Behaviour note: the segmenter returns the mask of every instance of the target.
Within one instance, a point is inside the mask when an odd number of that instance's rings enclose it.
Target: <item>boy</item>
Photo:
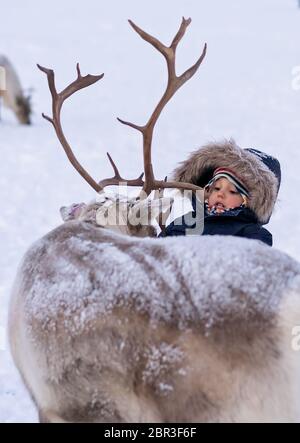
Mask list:
[[[236,145],[234,141],[230,140],[220,144],[210,144],[198,150],[174,172],[174,179],[178,181],[185,181],[205,187],[206,193],[204,212],[204,227],[202,235],[230,235],[244,237],[262,241],[272,247],[272,234],[263,227],[270,219],[277,196],[281,179],[280,165],[277,159],[254,149],[242,149]],[[186,235],[186,229],[192,227],[174,220],[166,229],[162,236]],[[193,216],[195,216],[195,199],[193,199]]]

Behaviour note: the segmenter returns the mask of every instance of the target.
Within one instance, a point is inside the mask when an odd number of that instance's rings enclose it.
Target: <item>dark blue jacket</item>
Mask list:
[[[204,225],[198,234],[207,235],[229,235],[242,237],[259,240],[272,247],[272,234],[259,223],[254,213],[249,208],[240,207],[222,214],[214,215],[207,212],[206,207],[204,210]],[[196,224],[191,225],[191,216],[195,221],[196,214],[195,210],[186,216],[185,217],[174,220],[160,235],[161,237],[170,236],[186,235],[186,229],[192,229]],[[190,217],[188,224],[185,221],[186,217]],[[195,208],[194,201],[192,206]],[[197,210],[198,214],[201,211]]]

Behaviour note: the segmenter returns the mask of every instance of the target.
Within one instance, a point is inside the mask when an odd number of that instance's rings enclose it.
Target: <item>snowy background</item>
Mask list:
[[[179,28],[182,16],[191,17],[192,22],[178,48],[177,72],[181,73],[199,57],[205,41],[209,44],[207,57],[197,73],[175,96],[165,109],[156,127],[153,144],[153,163],[157,177],[164,177],[194,149],[211,140],[234,137],[240,146],[257,148],[278,157],[282,166],[283,179],[277,207],[268,228],[273,233],[275,246],[300,260],[299,244],[300,232],[299,177],[300,149],[300,9],[297,0],[169,0],[149,2],[134,0],[104,2],[100,0],[55,0],[44,2],[11,0],[0,5],[0,52],[9,57],[17,70],[24,88],[33,88],[33,126],[19,126],[11,112],[3,109],[0,125],[0,416],[0,422],[36,422],[37,415],[10,359],[5,336],[5,329],[10,289],[19,261],[29,245],[61,222],[58,210],[61,205],[94,199],[95,193],[70,165],[54,134],[52,126],[41,118],[41,111],[50,114],[50,97],[45,76],[36,67],[36,62],[55,69],[59,91],[75,79],[75,63],[80,61],[82,74],[105,72],[104,79],[88,89],[80,92],[66,103],[63,114],[63,126],[78,158],[96,180],[112,174],[105,152],[109,151],[127,178],[138,176],[142,166],[141,134],[118,123],[116,116],[144,125],[164,90],[166,79],[166,68],[164,58],[133,31],[127,22],[128,17],[168,45]]]

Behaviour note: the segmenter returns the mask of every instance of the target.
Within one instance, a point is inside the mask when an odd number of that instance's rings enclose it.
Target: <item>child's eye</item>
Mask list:
[[[220,187],[216,186],[215,186],[213,190],[215,191],[219,191],[220,189]]]
[[[230,193],[236,195],[238,194],[238,191],[235,191],[231,190]]]

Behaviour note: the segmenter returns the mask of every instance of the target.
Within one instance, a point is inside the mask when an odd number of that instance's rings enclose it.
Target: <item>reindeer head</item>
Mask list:
[[[170,212],[173,203],[173,199],[168,197],[157,197],[152,200],[148,199],[140,200],[133,198],[118,196],[113,197],[102,194],[96,201],[89,204],[81,203],[75,203],[69,206],[60,207],[60,213],[62,218],[65,222],[73,220],[90,223],[98,227],[107,227],[118,232],[139,237],[144,237],[146,236],[153,237],[157,236],[158,218],[162,215],[167,218]]]

